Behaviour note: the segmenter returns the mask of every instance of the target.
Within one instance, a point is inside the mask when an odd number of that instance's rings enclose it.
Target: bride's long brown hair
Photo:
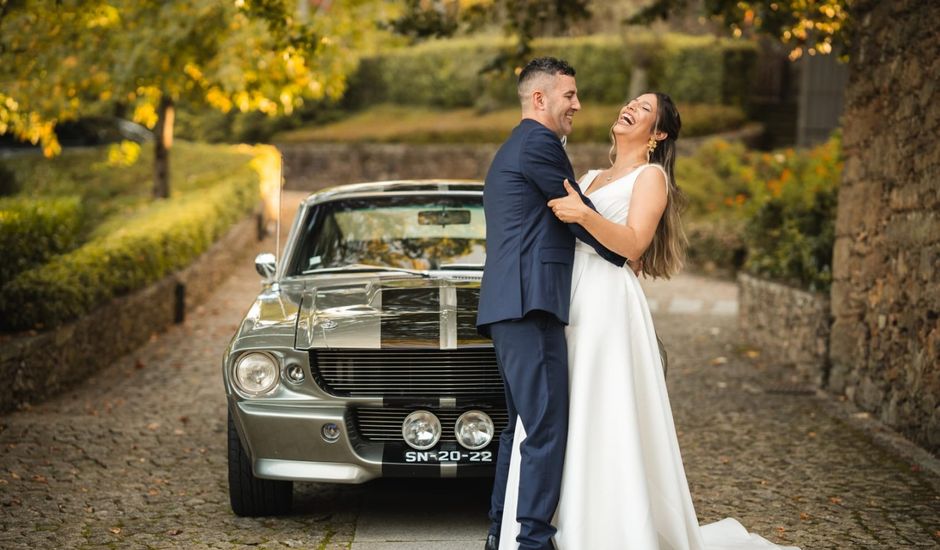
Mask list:
[[[657,113],[652,135],[661,131],[667,134],[665,138],[656,142],[656,147],[650,156],[649,162],[661,165],[665,170],[667,177],[667,205],[656,229],[652,242],[640,258],[643,264],[643,273],[653,278],[669,278],[679,272],[683,265],[688,241],[683,229],[680,215],[687,202],[685,195],[676,184],[675,177],[676,144],[681,126],[681,120],[675,104],[667,94],[652,92],[657,98]],[[610,135],[612,145],[609,156],[612,165],[616,156],[616,143],[612,125]]]

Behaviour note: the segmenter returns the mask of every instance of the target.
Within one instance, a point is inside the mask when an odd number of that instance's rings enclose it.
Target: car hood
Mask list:
[[[478,277],[463,276],[423,278],[384,276],[348,281],[311,281],[304,290],[297,316],[295,348],[300,349],[327,348],[357,348],[361,349],[404,348],[453,349],[459,347],[489,345],[489,341],[479,335],[475,327],[479,296],[480,282]]]
[[[303,296],[303,284],[291,286],[281,286],[273,285],[267,288],[256,298],[243,319],[230,345],[231,352],[250,349],[292,348],[294,343],[297,315]]]

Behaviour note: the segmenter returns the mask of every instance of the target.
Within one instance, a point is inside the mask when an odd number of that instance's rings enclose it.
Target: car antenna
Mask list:
[[[276,203],[276,212],[275,255],[275,265],[277,269],[282,271],[282,267],[280,265],[280,235],[281,213],[281,191],[284,183],[283,174],[283,155],[279,149],[278,152],[278,169]]]

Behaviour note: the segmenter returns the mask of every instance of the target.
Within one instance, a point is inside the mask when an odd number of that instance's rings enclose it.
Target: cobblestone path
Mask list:
[[[212,300],[176,327],[87,380],[83,385],[46,403],[0,417],[0,548],[175,548],[448,549],[482,549],[490,481],[417,481],[383,480],[362,486],[296,485],[295,514],[285,518],[237,519],[229,510],[226,479],[225,406],[219,371],[221,353],[260,285],[248,261],[218,290]],[[686,467],[700,520],[707,523],[730,515],[772,540],[800,545],[804,550],[940,548],[940,479],[929,455],[917,463],[874,441],[879,433],[836,401],[807,392],[755,351],[737,343],[733,285],[685,275],[671,282],[647,285],[659,331],[670,353],[668,379]]]

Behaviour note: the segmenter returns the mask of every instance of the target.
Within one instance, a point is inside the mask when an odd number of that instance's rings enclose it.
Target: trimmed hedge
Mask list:
[[[53,255],[63,253],[77,246],[83,225],[83,211],[79,197],[67,197],[36,198],[20,197],[0,199],[0,250],[4,251],[5,259],[0,264],[0,287],[22,272],[45,261]]]
[[[610,35],[535,40],[533,56],[550,55],[564,58],[576,68],[580,96],[586,101],[617,103],[627,99],[633,68],[641,64],[648,67],[648,88],[665,91],[680,103],[707,103],[743,106],[757,57],[756,47],[753,43],[711,37],[674,34],[635,33],[623,38]],[[483,37],[432,41],[362,59],[358,69],[351,77],[345,101],[349,107],[360,108],[381,103],[433,106],[446,108],[475,107],[491,108],[516,104],[515,77],[483,75],[480,71],[501,52],[514,46],[506,38]]]
[[[203,252],[233,224],[258,204],[258,175],[246,164],[242,169],[215,186],[190,192],[176,198],[158,202],[137,215],[122,228],[96,238],[70,252],[53,258],[47,263],[20,273],[0,289],[0,329],[8,331],[54,327],[82,315],[109,298],[141,288],[189,264]]]

